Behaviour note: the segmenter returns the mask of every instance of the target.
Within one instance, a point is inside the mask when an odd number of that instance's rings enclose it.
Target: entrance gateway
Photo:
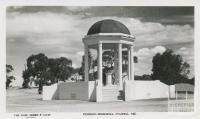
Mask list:
[[[51,100],[55,99],[60,100],[75,100],[94,101],[98,102],[124,100],[124,101],[133,100],[143,99],[162,98],[167,98],[169,95],[168,89],[168,85],[164,84],[157,80],[153,81],[144,81],[134,80],[134,60],[133,49],[134,41],[135,37],[131,35],[127,27],[118,21],[108,19],[94,23],[96,24],[92,25],[87,34],[82,40],[84,44],[85,59],[84,60],[84,72],[85,80],[76,82],[59,82],[58,84],[54,84],[50,86],[43,86],[43,100]],[[97,73],[98,75],[96,80],[91,81],[89,74],[89,61],[88,55],[89,49],[97,50],[97,59],[98,63],[97,68]],[[114,55],[111,56],[115,57],[113,58],[114,64],[111,72],[107,72],[103,71],[103,57],[103,53],[107,52],[112,51]],[[124,60],[124,53],[126,53],[126,63]],[[123,71],[124,64],[126,64],[126,70]],[[175,94],[172,89],[171,95]],[[125,76],[123,75],[125,72]]]

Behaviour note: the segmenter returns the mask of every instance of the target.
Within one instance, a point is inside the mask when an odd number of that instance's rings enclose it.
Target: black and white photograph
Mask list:
[[[6,106],[6,112],[10,113],[25,112],[29,113],[38,112],[106,112],[112,115],[112,112],[194,112],[195,103],[194,102],[195,87],[194,42],[194,6],[7,6],[6,9]]]

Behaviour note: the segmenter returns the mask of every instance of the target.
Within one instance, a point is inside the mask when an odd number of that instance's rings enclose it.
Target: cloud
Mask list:
[[[194,30],[192,26],[188,25],[164,25],[160,23],[156,22],[142,22],[141,20],[132,18],[127,19],[125,18],[121,18],[120,20],[128,27],[131,33],[132,34],[136,37],[135,42],[137,48],[139,47],[143,47],[159,45],[165,45],[178,44],[182,43],[193,42],[194,38]]]
[[[191,58],[189,57],[194,55],[193,47],[189,48],[185,47],[182,47],[178,49],[175,53],[180,54],[181,56],[185,56],[183,57],[187,59],[189,58]]]
[[[35,46],[36,48],[40,47],[44,47],[48,49],[54,48],[59,46],[60,47],[56,50],[69,49],[77,45],[76,50],[82,50],[82,44],[81,40],[87,32],[90,26],[97,21],[104,19],[114,19],[120,21],[127,26],[132,34],[136,36],[135,43],[135,48],[138,49],[144,47],[152,47],[162,45],[164,46],[172,44],[177,44],[187,42],[193,42],[193,28],[189,25],[163,25],[159,23],[149,22],[143,22],[138,19],[121,17],[102,17],[82,18],[82,16],[78,15],[57,14],[48,12],[40,12],[29,14],[23,14],[12,12],[7,15],[7,38],[11,41],[17,40],[17,37],[23,37],[24,40],[30,44]],[[157,47],[154,52],[157,52],[157,50],[163,51],[162,47]],[[77,8],[72,6],[72,9],[79,9]],[[148,52],[144,49],[143,53]],[[85,6],[84,9],[88,9]],[[71,9],[71,7],[68,8]]]
[[[137,51],[133,54],[136,54],[134,55],[138,57],[138,63],[135,63],[135,70],[136,68],[135,72],[137,75],[150,74],[151,72],[152,66],[152,62],[153,56],[156,56],[154,55],[158,53],[162,53],[167,49],[163,46],[156,46],[152,48],[142,48]]]
[[[182,56],[183,56],[184,61],[188,62],[191,66],[192,65],[194,64],[194,47],[183,47],[179,48],[176,52],[176,53],[181,55]]]
[[[142,48],[135,52],[135,54],[138,58],[138,63],[135,63],[135,73],[138,75],[149,74],[153,73],[151,71],[152,67],[152,63],[153,55],[154,57],[157,53],[161,53],[162,54],[165,50],[166,52],[166,48],[163,46],[156,46],[152,48]],[[183,61],[189,63],[190,65],[191,74],[189,75],[192,77],[194,73],[194,56],[193,47],[181,47],[177,49],[173,49],[175,54],[178,54],[182,56],[183,57]]]
[[[179,54],[186,56],[190,54],[190,50],[189,52],[188,48],[183,47],[181,48],[176,52]]]
[[[156,47],[152,49],[152,53],[153,51],[156,55],[156,53],[161,53],[161,54],[167,49],[165,47],[161,46],[156,46]]]
[[[76,23],[77,19],[80,19],[79,16],[72,16],[60,14],[55,14],[51,13],[39,12],[41,13],[29,14],[25,14],[13,13],[8,15],[7,18],[7,30],[8,36],[17,35],[23,35],[28,34],[26,35],[37,34],[46,34],[50,35],[52,33],[60,33],[64,32],[66,33],[76,29],[78,24]]]
[[[63,43],[64,39],[71,39],[76,40],[80,39],[84,36],[91,25],[95,22],[104,19],[109,19],[107,18],[118,20],[125,24],[129,29],[131,33],[136,37],[135,44],[136,42],[136,48],[141,47],[160,45],[172,44],[176,43],[193,42],[194,29],[189,25],[163,25],[159,23],[149,22],[143,22],[138,19],[131,18],[117,17],[97,17],[87,18],[83,19],[81,15],[71,15],[59,14],[44,12],[38,12],[40,13],[28,14],[22,14],[12,13],[8,14],[7,26],[7,36],[11,37],[22,36],[27,37],[28,41],[34,43],[47,45],[53,43],[51,44],[59,43]],[[57,40],[50,40],[55,39]]]
[[[83,46],[82,39],[87,33],[90,27],[96,22],[103,19],[112,19],[117,20],[121,22],[127,26],[131,33],[136,37],[135,42],[135,53],[138,57],[139,61],[135,66],[135,70],[137,75],[147,74],[151,73],[151,69],[152,65],[151,61],[153,56],[157,53],[161,53],[165,51],[166,47],[171,45],[175,45],[175,50],[179,53],[186,57],[188,62],[193,64],[193,55],[189,55],[193,50],[185,46],[181,46],[180,52],[176,47],[182,43],[193,43],[194,31],[192,26],[188,25],[164,25],[158,22],[144,22],[139,19],[126,17],[116,17],[111,16],[106,17],[98,16],[85,18],[84,15],[61,14],[57,13],[49,12],[38,12],[22,14],[18,12],[11,12],[7,14],[7,25],[6,30],[7,34],[7,57],[8,63],[14,64],[18,64],[19,68],[16,68],[20,75],[24,67],[25,60],[29,55],[38,53],[43,52],[49,57],[56,57],[65,56],[73,60],[73,66],[77,67],[81,64],[83,52]],[[9,57],[12,56],[12,58]]]
[[[59,52],[58,57],[66,57],[72,59],[73,59],[72,66],[76,68],[79,67],[80,67],[82,61],[82,57],[84,54],[84,52],[83,51],[79,51],[77,52],[70,54],[72,53],[60,53]]]
[[[88,6],[67,6],[66,8],[71,11],[76,12],[84,11],[92,7]]]
[[[76,55],[78,55],[73,53],[82,50],[82,38],[86,33],[85,29],[84,31],[83,29],[84,27],[80,28],[83,24],[83,23],[80,16],[74,15],[76,16],[72,16],[61,14],[49,13],[43,12],[39,12],[41,13],[28,14],[24,14],[14,13],[8,14],[7,19],[7,36],[8,42],[16,42],[15,44],[17,45],[12,48],[18,48],[17,43],[21,41],[21,45],[24,44],[24,46],[30,46],[29,48],[39,53],[39,52],[43,52],[51,57],[55,57],[60,55],[57,54],[62,54],[62,53],[66,54],[69,54],[65,56],[71,56],[71,54]],[[80,61],[78,60],[72,59],[74,64],[79,65],[80,65]],[[69,57],[72,58],[78,58],[76,57]]]
[[[167,49],[165,47],[161,46],[156,46],[152,48],[142,48],[140,49],[136,52],[135,53],[136,57],[137,55],[139,59],[142,58],[142,59],[152,57],[154,57],[152,56],[158,53],[162,53]]]
[[[82,51],[80,51],[76,53],[77,55],[82,56],[84,55],[84,52]]]

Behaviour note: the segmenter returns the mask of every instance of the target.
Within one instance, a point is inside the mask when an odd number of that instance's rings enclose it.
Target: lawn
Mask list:
[[[6,101],[6,108],[7,112],[166,112],[167,110],[167,99],[160,99],[142,100],[130,101],[126,102],[122,101],[112,102],[102,102],[100,103],[83,101],[75,100],[61,100],[43,101],[42,99],[42,95],[37,94],[37,90],[36,88],[30,89],[25,89],[11,88],[13,89],[8,89],[6,94],[7,96]]]

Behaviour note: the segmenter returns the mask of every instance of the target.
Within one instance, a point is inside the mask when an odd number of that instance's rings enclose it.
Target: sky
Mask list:
[[[26,63],[26,59],[33,54],[43,53],[50,58],[55,58],[63,56],[72,59],[74,67],[80,67],[83,53],[83,46],[82,39],[87,33],[90,27],[96,22],[105,19],[111,19],[119,21],[125,25],[130,31],[132,35],[136,37],[134,48],[134,55],[138,57],[138,63],[135,64],[135,75],[151,74],[153,56],[157,53],[163,53],[168,48],[172,49],[176,54],[180,54],[186,62],[190,63],[191,72],[190,76],[194,75],[194,7],[160,7],[118,6],[45,6],[13,6],[11,7],[7,7],[6,22],[6,63],[13,65],[14,69],[13,74],[17,79],[11,84],[14,86],[21,86],[23,81],[22,76],[22,72]]]

